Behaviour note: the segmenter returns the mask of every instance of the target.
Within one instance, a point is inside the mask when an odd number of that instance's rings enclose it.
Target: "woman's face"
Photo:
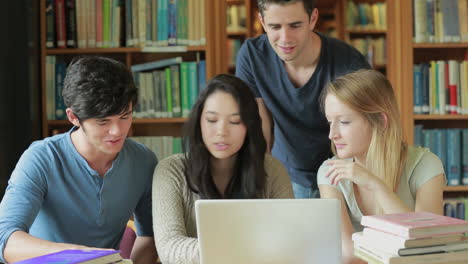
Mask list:
[[[325,100],[325,114],[330,126],[329,138],[333,143],[335,145],[338,157],[342,159],[351,158],[355,158],[361,162],[365,161],[367,152],[372,138],[372,129],[368,121],[359,113],[355,111],[342,102],[333,94],[328,94]]]
[[[245,139],[247,129],[241,119],[239,107],[232,95],[221,91],[217,91],[210,95],[205,102],[200,121],[201,130],[203,141],[208,150],[215,159],[224,160],[228,159],[233,161],[236,157],[237,153],[241,148]]]

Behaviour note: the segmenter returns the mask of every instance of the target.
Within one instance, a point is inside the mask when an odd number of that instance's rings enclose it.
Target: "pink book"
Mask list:
[[[361,223],[363,226],[373,228],[385,232],[406,238],[418,238],[461,233],[468,232],[468,222],[463,220],[458,219],[434,214],[426,212],[411,212],[409,213],[403,213],[368,216],[362,216]]]

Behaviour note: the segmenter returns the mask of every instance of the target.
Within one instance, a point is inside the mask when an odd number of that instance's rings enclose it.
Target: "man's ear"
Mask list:
[[[265,32],[266,32],[266,27],[264,23],[264,19],[261,13],[262,12],[258,12],[257,15],[258,18]]]
[[[76,115],[75,115],[71,109],[72,108],[67,108],[66,110],[66,114],[68,119],[74,126],[79,127],[81,126],[80,121]]]
[[[317,8],[314,8],[310,16],[309,24],[311,32],[312,31],[314,30],[316,25],[319,18],[319,12]]]

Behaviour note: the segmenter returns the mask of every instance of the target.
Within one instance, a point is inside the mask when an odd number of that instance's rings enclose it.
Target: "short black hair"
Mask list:
[[[124,64],[110,58],[95,56],[76,57],[68,67],[64,81],[64,88],[62,93],[65,105],[72,110],[76,117],[81,121],[92,118],[102,118],[123,113],[129,110],[130,104],[134,108],[137,102],[138,91],[134,83],[132,74]]]
[[[184,127],[184,134],[183,145],[185,157],[185,176],[190,190],[198,194],[204,199],[217,199],[221,198],[232,199],[261,198],[265,190],[266,174],[264,164],[266,148],[266,142],[263,136],[260,116],[258,110],[258,106],[254,95],[247,84],[237,77],[229,74],[219,74],[209,81],[205,89],[201,91],[199,96]],[[247,131],[243,145],[238,153],[233,175],[227,186],[223,197],[218,191],[212,177],[211,170],[211,154],[206,147],[203,141],[200,122],[205,103],[208,97],[217,92],[223,92],[232,96],[238,105],[241,119],[245,126]]]
[[[263,17],[264,13],[262,13],[266,10],[268,5],[271,4],[277,4],[281,5],[292,4],[298,2],[302,2],[305,10],[309,17],[311,16],[312,12],[315,7],[315,0],[257,0],[258,9]]]

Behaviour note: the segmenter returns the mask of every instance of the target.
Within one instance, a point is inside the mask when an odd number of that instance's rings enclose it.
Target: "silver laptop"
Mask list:
[[[341,213],[339,200],[331,199],[260,199],[258,200],[198,200],[195,205],[198,236],[201,264],[341,264]]]

